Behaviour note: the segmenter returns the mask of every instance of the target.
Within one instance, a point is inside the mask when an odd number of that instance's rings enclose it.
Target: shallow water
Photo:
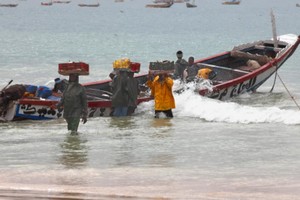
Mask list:
[[[174,111],[174,119],[153,119],[153,102],[144,103],[139,106],[135,116],[123,118],[91,118],[86,125],[80,125],[80,133],[77,137],[69,135],[66,130],[66,124],[63,120],[43,121],[20,121],[0,124],[0,198],[5,199],[100,199],[247,199],[287,200],[299,199],[300,175],[300,112],[278,78],[273,93],[269,93],[275,77],[271,77],[256,93],[243,95],[227,103],[201,97],[190,91],[175,96],[176,104]],[[11,78],[16,83],[44,84],[57,77],[57,64],[71,60],[89,62],[92,75],[80,78],[82,83],[107,78],[114,60],[126,56],[142,64],[142,71],[146,72],[149,61],[166,59],[173,60],[178,49],[183,50],[185,59],[190,55],[201,58],[228,50],[237,44],[272,37],[270,11],[272,7],[276,17],[278,34],[294,33],[299,35],[300,25],[296,20],[300,17],[299,8],[295,7],[296,1],[263,0],[244,1],[238,6],[224,6],[218,1],[196,1],[198,8],[188,9],[182,4],[176,4],[169,9],[150,9],[143,7],[151,1],[127,1],[123,3],[101,2],[98,8],[79,8],[76,4],[83,1],[73,1],[67,5],[40,6],[40,1],[18,1],[19,6],[14,9],[0,8],[0,56],[0,86],[4,87]],[[296,101],[300,99],[298,64],[300,61],[299,50],[279,69],[279,74]]]

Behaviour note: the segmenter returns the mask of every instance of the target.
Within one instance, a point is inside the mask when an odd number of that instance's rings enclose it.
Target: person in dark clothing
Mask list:
[[[128,72],[128,93],[129,97],[128,108],[127,116],[128,114],[129,116],[133,114],[137,106],[137,100],[139,92],[140,92],[139,87],[139,83],[134,77],[134,72]]]
[[[182,81],[184,79],[183,74],[188,65],[188,62],[184,59],[183,58],[183,52],[181,51],[177,51],[176,55],[177,57],[177,61],[175,63],[175,68],[174,79],[179,79],[179,77]]]
[[[61,109],[63,106],[64,113],[63,111],[63,116],[67,122],[68,126],[68,130],[71,131],[71,134],[77,134],[78,126],[79,126],[80,118],[82,118],[82,121],[84,125],[87,121],[87,99],[85,89],[82,85],[79,84],[79,78],[78,74],[70,74],[69,78],[69,82],[68,86],[64,92],[62,98],[58,104],[56,108]]]
[[[18,84],[14,84],[16,85],[12,85],[6,89],[2,91],[0,91],[0,116],[5,116],[9,106],[9,103],[12,101],[18,100],[18,99],[22,98],[26,91],[26,86],[24,85]]]
[[[113,95],[112,96],[112,106],[114,110],[113,115],[118,117],[127,115],[129,99],[128,88],[128,77],[126,69],[120,69],[119,74],[114,77],[112,84]]]

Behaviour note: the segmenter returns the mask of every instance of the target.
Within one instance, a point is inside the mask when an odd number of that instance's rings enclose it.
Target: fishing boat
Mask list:
[[[44,6],[49,6],[53,5],[53,2],[51,1],[49,2],[41,2],[41,5]]]
[[[78,6],[83,7],[99,7],[100,5],[99,1],[98,3],[94,4],[85,4],[81,3],[83,4],[78,4]]]
[[[216,74],[210,81],[211,85],[208,87],[196,87],[195,92],[203,96],[214,99],[223,100],[228,100],[241,94],[257,90],[260,86],[272,76],[296,50],[300,42],[300,36],[292,34],[280,35],[274,39],[260,40],[248,43],[241,44],[232,48],[231,50],[211,56],[207,58],[196,60],[195,63],[199,68],[199,70],[208,68]],[[54,106],[58,103],[59,99],[54,99],[32,98],[24,97],[10,103],[6,115],[1,117],[0,121],[8,121],[22,119],[42,120],[62,118],[63,110],[57,110]],[[111,112],[111,79],[107,80],[91,82],[82,84],[86,89],[88,101],[88,117],[110,116]],[[138,97],[138,104],[152,100],[151,93],[145,84],[147,80],[147,74],[142,74],[135,77],[145,89]],[[248,65],[249,61],[255,61],[256,65]],[[174,92],[179,92],[177,87]]]
[[[19,5],[17,4],[0,4],[0,7],[17,7]]]
[[[195,0],[193,0],[193,2],[192,3],[186,2],[186,7],[189,8],[194,8],[198,6],[195,4]]]
[[[159,3],[157,4],[162,3],[174,3],[174,1],[172,0],[155,0],[152,2],[156,4]]]
[[[173,4],[173,2],[169,2],[167,3],[162,3],[148,4],[145,6],[148,8],[168,8],[172,6]]]
[[[71,2],[72,1],[67,0],[63,1],[65,0],[54,0],[53,3],[67,4]]]
[[[297,2],[296,7],[300,7],[300,4],[298,3]]]
[[[226,1],[222,2],[222,4],[227,5],[239,5],[241,1],[235,0],[231,0],[233,1]]]
[[[297,48],[300,42],[300,37],[293,34],[280,35],[275,39],[265,40],[261,40],[250,43],[242,44],[235,47],[232,50],[203,59],[197,60],[195,63],[202,68],[208,68],[214,71],[216,75],[212,82],[212,88],[209,89],[205,88],[199,89],[197,92],[201,95],[206,96],[213,99],[226,100],[244,93],[254,91],[258,88],[275,73],[294,52]],[[249,64],[249,61],[254,61],[256,65]]]
[[[62,117],[63,110],[56,109],[56,106],[62,97],[62,93],[58,93],[55,89],[55,84],[52,89],[48,86],[42,86],[18,84],[8,86],[11,84],[12,80],[0,91],[0,121],[7,121],[28,119],[35,120],[57,119]],[[82,84],[85,88],[88,102],[88,117],[111,116],[112,110],[112,85],[112,79],[111,79]],[[58,66],[58,71],[60,75],[67,76],[71,74],[85,75],[89,75],[89,64],[82,62],[70,62],[68,63],[60,63]],[[149,89],[145,86],[143,86],[147,80],[147,75],[139,75],[135,77],[140,84],[140,88],[147,88],[141,91],[137,100],[138,104],[152,99]],[[119,59],[114,64],[114,72],[120,70],[120,68],[124,67],[124,62],[128,60],[131,72],[140,72],[140,63],[130,62],[128,59],[121,63]],[[59,88],[66,88],[68,83],[65,83],[68,81],[58,81],[61,79],[55,79],[56,83],[64,82],[64,86]]]

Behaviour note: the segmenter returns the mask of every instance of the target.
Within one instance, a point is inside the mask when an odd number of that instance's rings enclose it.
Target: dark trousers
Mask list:
[[[155,118],[159,118],[159,113],[163,112],[166,116],[166,117],[171,118],[173,118],[173,114],[171,109],[167,110],[162,110],[164,111],[160,110],[155,110]]]
[[[80,120],[80,117],[72,117],[68,118],[65,118],[67,122],[68,126],[68,130],[69,130],[73,132],[77,132]]]

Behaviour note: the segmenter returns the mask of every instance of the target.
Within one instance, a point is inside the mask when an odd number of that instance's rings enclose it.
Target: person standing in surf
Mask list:
[[[153,74],[149,73],[148,78],[147,84],[148,86],[151,90],[151,94],[153,95],[155,103],[155,118],[159,118],[159,113],[163,113],[165,114],[167,118],[173,118],[173,114],[172,109],[175,108],[175,102],[172,91],[173,83],[173,79],[166,73],[162,73],[154,77]]]
[[[57,106],[58,109],[62,109],[63,106],[63,116],[65,120],[66,120],[68,125],[67,127],[71,134],[78,134],[77,130],[79,125],[80,119],[81,117],[84,125],[87,121],[87,99],[85,89],[80,83],[79,85],[79,75],[77,74],[70,74],[69,77],[69,83],[60,101]]]

